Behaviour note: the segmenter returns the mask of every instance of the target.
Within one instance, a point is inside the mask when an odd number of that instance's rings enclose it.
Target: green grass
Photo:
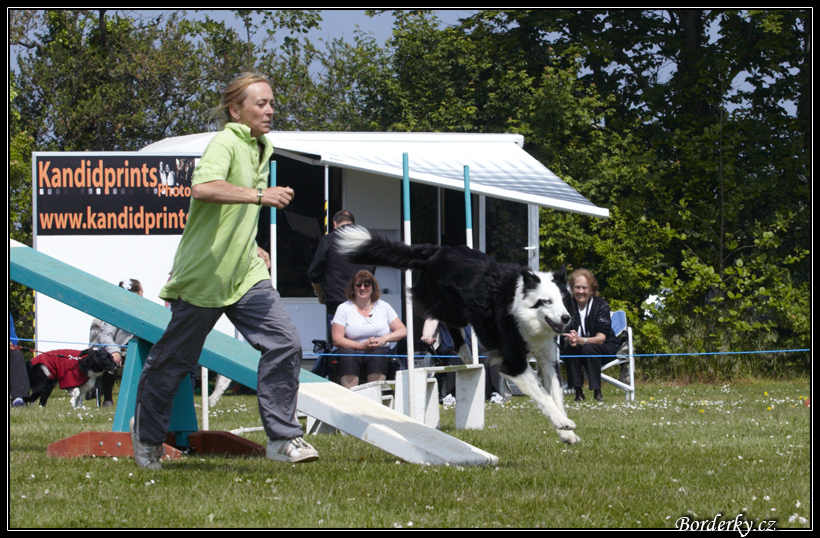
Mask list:
[[[70,410],[67,397],[56,393],[47,407],[9,410],[9,527],[124,528],[350,528],[674,528],[679,516],[697,520],[732,520],[739,515],[746,521],[777,521],[777,528],[810,527],[811,502],[810,411],[801,398],[809,397],[810,381],[765,381],[723,385],[691,384],[682,386],[653,384],[639,386],[637,402],[626,405],[621,392],[605,386],[605,403],[567,403],[569,415],[577,422],[581,443],[570,447],[561,443],[544,418],[526,397],[487,409],[484,431],[453,430],[454,411],[442,410],[442,430],[499,457],[498,466],[481,467],[410,465],[357,439],[337,434],[309,437],[322,456],[318,463],[298,465],[279,464],[260,458],[188,455],[156,472],[137,469],[131,458],[47,458],[46,445],[79,432],[111,430],[112,409]],[[254,396],[225,396],[211,416],[211,429],[226,430],[260,425]],[[245,437],[264,444],[264,434],[253,432]]]

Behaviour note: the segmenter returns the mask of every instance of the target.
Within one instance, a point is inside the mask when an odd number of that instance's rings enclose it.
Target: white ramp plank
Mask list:
[[[425,425],[357,394],[334,383],[303,383],[300,387],[298,405],[299,411],[392,454],[410,463],[441,465],[495,465],[498,461],[497,457],[431,427]]]

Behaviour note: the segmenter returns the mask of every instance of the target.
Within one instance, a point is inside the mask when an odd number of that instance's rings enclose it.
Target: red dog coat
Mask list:
[[[79,370],[80,358],[80,351],[68,349],[60,349],[41,354],[32,359],[31,363],[34,365],[42,364],[48,369],[50,380],[55,378],[59,380],[59,385],[61,389],[68,389],[80,386],[90,378]]]

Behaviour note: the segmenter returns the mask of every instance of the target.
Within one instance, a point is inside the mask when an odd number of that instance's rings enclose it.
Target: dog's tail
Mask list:
[[[336,245],[340,253],[353,263],[366,264],[404,269],[422,270],[426,268],[429,258],[435,254],[441,247],[433,245],[408,245],[379,236],[374,236],[365,228],[358,226],[346,226],[334,232],[339,235]]]

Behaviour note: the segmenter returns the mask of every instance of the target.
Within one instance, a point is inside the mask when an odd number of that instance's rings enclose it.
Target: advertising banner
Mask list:
[[[181,235],[186,223],[191,191],[191,180],[196,158],[192,156],[146,155],[131,153],[67,153],[63,154],[35,154],[34,170],[35,226],[37,236],[120,235]]]

